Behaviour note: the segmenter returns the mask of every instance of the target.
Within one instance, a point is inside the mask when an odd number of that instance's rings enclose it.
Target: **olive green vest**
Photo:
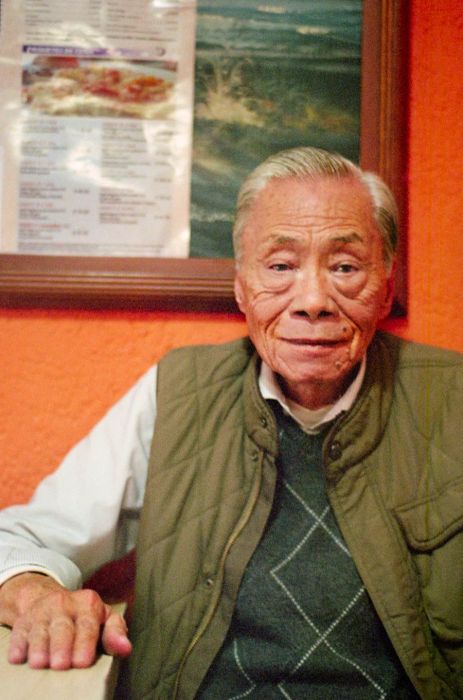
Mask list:
[[[192,699],[226,634],[242,573],[262,534],[272,504],[278,443],[274,418],[258,390],[255,352],[247,339],[225,345],[182,349],[169,354],[158,366],[158,409],[137,552],[136,602],[134,616],[130,700]],[[462,667],[463,611],[462,596],[463,544],[463,487],[461,446],[453,422],[457,416],[449,396],[456,387],[461,393],[462,367],[461,357],[407,344],[379,334],[369,350],[368,369],[362,390],[353,408],[336,422],[323,447],[329,498],[354,561],[404,667],[423,698],[429,700],[458,698],[449,684],[463,688]]]

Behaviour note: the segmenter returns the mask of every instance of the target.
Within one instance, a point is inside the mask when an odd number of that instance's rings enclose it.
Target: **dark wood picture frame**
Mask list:
[[[157,310],[181,310],[237,312],[233,292],[233,260],[222,258],[144,258],[53,256],[13,254],[0,254],[0,305],[13,307],[99,308]],[[362,167],[379,172],[389,184],[397,197],[401,214],[401,229],[405,232],[406,193],[407,51],[407,0],[363,0],[360,159]],[[395,315],[404,315],[406,307],[406,236],[402,235],[399,256]]]

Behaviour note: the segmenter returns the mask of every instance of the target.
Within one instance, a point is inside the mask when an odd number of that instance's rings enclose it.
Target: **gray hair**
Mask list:
[[[272,179],[293,177],[317,179],[323,177],[343,178],[354,177],[366,187],[372,201],[373,213],[382,240],[385,263],[390,266],[396,253],[398,233],[398,216],[397,207],[393,194],[385,183],[377,174],[365,171],[343,156],[313,147],[299,147],[279,152],[269,157],[253,170],[243,183],[238,194],[233,234],[233,242],[236,259],[238,263],[241,255],[241,238],[250,209],[258,195]]]

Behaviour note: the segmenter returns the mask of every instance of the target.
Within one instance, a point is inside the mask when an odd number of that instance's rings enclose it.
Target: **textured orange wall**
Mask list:
[[[463,3],[459,0],[412,0],[410,63],[409,196],[409,316],[402,332],[406,337],[463,351],[463,324],[461,320],[461,307],[463,298],[463,200],[461,184],[463,180],[463,160],[461,154],[463,146]]]
[[[142,313],[16,311],[0,309],[0,362],[3,370],[0,403],[0,505],[26,500],[38,480],[56,466],[65,452],[132,383],[151,364],[170,348],[188,343],[217,342],[242,335],[245,327],[240,318],[217,315]],[[461,229],[463,218],[463,200],[460,189],[463,178],[463,163],[458,154],[463,144],[463,122],[461,115],[463,96],[463,5],[460,0],[412,0],[410,83],[410,108],[409,317],[405,320],[388,322],[387,327],[405,337],[463,350],[463,324],[461,320],[463,293],[463,237]]]

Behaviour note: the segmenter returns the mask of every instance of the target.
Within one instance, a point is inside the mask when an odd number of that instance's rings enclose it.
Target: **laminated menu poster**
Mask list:
[[[0,84],[1,252],[52,255],[100,255],[186,257],[189,252],[189,211],[193,101],[194,46],[196,3],[191,0],[3,0],[1,7],[0,46]]]

